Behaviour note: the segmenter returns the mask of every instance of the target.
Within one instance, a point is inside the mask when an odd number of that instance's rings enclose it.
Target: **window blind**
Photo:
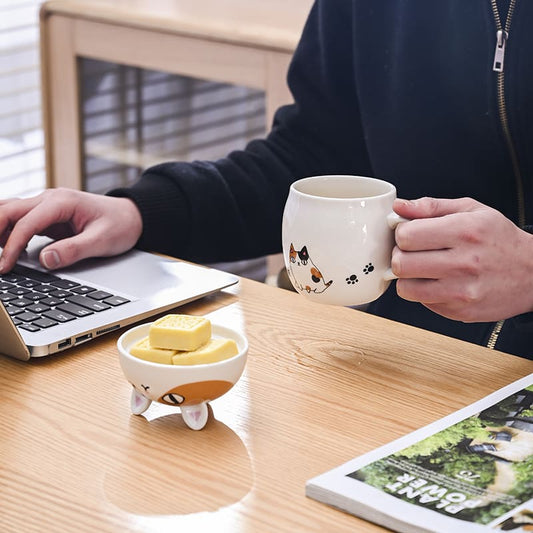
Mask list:
[[[29,196],[39,192],[45,187],[45,168],[41,112],[38,9],[43,0],[0,0],[0,197]]]
[[[127,185],[139,178],[141,170],[158,163],[168,161],[212,160],[225,156],[229,151],[242,148],[252,139],[265,134],[265,111],[264,92],[248,88],[88,59],[80,61],[80,73],[82,100],[82,127],[84,143],[84,189],[101,193],[113,187]]]

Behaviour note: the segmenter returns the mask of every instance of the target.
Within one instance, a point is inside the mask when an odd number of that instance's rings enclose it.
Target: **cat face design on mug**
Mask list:
[[[303,246],[300,250],[296,250],[291,242],[289,253],[289,264],[288,273],[291,280],[297,290],[309,293],[313,292],[319,294],[325,291],[333,282],[333,280],[325,281],[321,272],[311,260],[306,246]]]

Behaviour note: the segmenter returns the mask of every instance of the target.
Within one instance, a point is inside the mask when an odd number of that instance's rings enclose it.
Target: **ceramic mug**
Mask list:
[[[395,242],[394,229],[399,222],[406,221],[392,211],[392,204],[397,195],[393,184],[375,178],[345,175],[325,175],[300,179],[291,185],[283,216],[282,233],[283,255],[289,278],[296,291],[315,301],[334,305],[353,306],[369,303],[382,295],[395,277],[390,268],[392,251]]]

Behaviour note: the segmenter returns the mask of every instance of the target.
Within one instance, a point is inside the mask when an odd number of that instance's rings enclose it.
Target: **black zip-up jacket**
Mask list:
[[[304,176],[338,173],[375,176],[395,183],[400,197],[412,199],[424,196],[451,198],[469,196],[497,209],[520,226],[533,223],[533,1],[516,0],[506,43],[503,74],[493,70],[498,23],[490,0],[316,0],[287,76],[296,104],[279,109],[268,138],[251,142],[246,148],[216,162],[168,163],[149,168],[134,187],[112,191],[111,195],[132,197],[141,211],[145,227],[138,246],[199,262],[228,261],[281,252],[281,218],[290,183]],[[467,324],[443,318],[419,304],[399,299],[393,283],[387,293],[369,306],[369,312],[479,344],[487,344],[495,324]],[[533,359],[533,327],[527,314],[505,321],[494,347],[498,349]],[[503,131],[497,81],[502,82],[509,136]],[[501,25],[505,25],[508,7],[498,0]]]

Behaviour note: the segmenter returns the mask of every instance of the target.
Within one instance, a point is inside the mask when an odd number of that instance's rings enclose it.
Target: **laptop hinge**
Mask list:
[[[22,360],[26,361],[30,359],[30,352],[11,318],[2,303],[0,307],[0,353]]]

